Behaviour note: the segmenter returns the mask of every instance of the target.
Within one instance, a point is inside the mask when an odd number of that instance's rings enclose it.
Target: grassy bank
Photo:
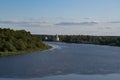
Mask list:
[[[41,38],[33,36],[31,33],[24,30],[14,30],[7,28],[9,29],[5,28],[0,28],[0,56],[9,56],[14,55],[23,54],[31,52],[40,51],[45,50],[51,48],[49,45],[44,44],[42,40],[41,39]]]
[[[33,52],[42,51],[47,50],[53,48],[51,46],[47,45],[43,48],[39,48],[33,49],[29,49],[21,51],[11,52],[0,52],[0,57],[5,56],[11,56],[20,55],[27,54]]]

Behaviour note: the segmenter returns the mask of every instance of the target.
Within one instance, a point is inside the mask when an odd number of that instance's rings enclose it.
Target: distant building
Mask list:
[[[48,37],[46,35],[45,40],[48,40]]]
[[[60,39],[58,35],[55,36],[55,41],[60,41]]]

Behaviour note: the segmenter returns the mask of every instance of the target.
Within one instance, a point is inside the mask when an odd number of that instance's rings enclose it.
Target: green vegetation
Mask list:
[[[41,39],[37,37],[35,37],[30,34],[30,32],[26,32],[25,30],[15,30],[17,31],[10,29],[5,29],[7,28],[1,29],[0,27],[0,56],[7,56],[12,55],[21,54],[29,52],[43,50],[48,49],[51,47],[43,43]]]
[[[120,37],[118,36],[94,36],[80,35],[59,35],[60,41],[61,42],[74,43],[87,44],[91,44],[104,45],[115,46],[119,46],[120,48]],[[55,41],[55,35],[35,35],[38,36],[43,40],[46,41]],[[49,38],[46,40],[45,37]]]

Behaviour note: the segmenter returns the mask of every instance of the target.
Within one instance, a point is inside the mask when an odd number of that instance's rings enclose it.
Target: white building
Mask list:
[[[48,40],[48,37],[46,35],[45,40]]]
[[[56,40],[56,41],[60,41],[60,39],[58,35],[55,36]]]

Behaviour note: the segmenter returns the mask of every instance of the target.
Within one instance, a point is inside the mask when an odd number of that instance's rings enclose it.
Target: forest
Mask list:
[[[21,54],[29,52],[42,50],[47,49],[48,49],[51,47],[43,43],[41,39],[38,37],[34,37],[36,36],[31,35],[31,33],[24,30],[15,30],[7,28],[2,29],[1,27],[0,30],[0,56],[7,56],[12,55]]]
[[[88,44],[105,45],[112,46],[120,46],[120,36],[98,36],[84,35],[58,35],[59,37],[59,42],[73,43]],[[36,35],[34,36],[38,36],[44,41],[56,41],[56,35]],[[47,36],[47,40],[46,38]]]

